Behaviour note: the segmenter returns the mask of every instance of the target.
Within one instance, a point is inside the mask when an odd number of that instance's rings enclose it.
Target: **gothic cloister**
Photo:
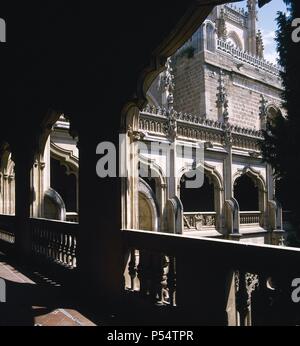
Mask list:
[[[7,281],[7,303],[0,307],[0,324],[43,325],[59,323],[69,325],[123,325],[160,323],[215,325],[298,324],[300,317],[290,299],[290,285],[292,278],[299,276],[299,250],[285,247],[281,205],[277,204],[271,166],[262,162],[258,143],[266,121],[281,111],[269,96],[268,108],[262,91],[255,101],[257,118],[252,129],[232,118],[236,114],[225,100],[231,85],[240,86],[242,77],[238,73],[231,78],[228,70],[204,71],[214,83],[213,100],[206,98],[207,114],[197,117],[189,111],[177,112],[176,96],[186,89],[165,88],[160,105],[152,86],[170,71],[169,57],[175,55],[200,27],[197,37],[206,37],[204,51],[207,59],[216,64],[216,50],[235,55],[237,49],[217,38],[215,23],[206,19],[216,6],[230,1],[222,0],[188,0],[175,4],[170,0],[159,3],[160,11],[150,5],[146,11],[139,7],[137,1],[121,3],[117,12],[114,3],[105,3],[103,12],[77,4],[69,10],[62,1],[39,5],[33,12],[29,5],[21,4],[19,14],[15,13],[11,5],[4,5],[4,12],[12,26],[9,47],[1,48],[1,58],[6,67],[1,85],[0,176],[0,277]],[[114,143],[117,157],[124,155],[127,165],[126,177],[99,177],[95,171],[100,157],[95,148],[102,142]],[[178,147],[202,142],[205,160],[199,163],[194,158],[193,151],[180,161],[176,155]],[[203,174],[203,185],[195,189],[186,189],[190,171],[195,169]],[[257,59],[248,69],[260,68],[278,83],[277,69]],[[169,153],[170,161],[160,152],[148,154],[151,143],[175,144]],[[243,44],[232,32],[230,39],[240,50]],[[103,20],[108,14],[115,18],[108,28]],[[177,73],[179,86],[183,61],[178,60]],[[120,134],[124,136],[125,151],[119,146]],[[166,176],[166,162],[171,162],[170,176]],[[120,162],[116,160],[116,173],[122,170]],[[270,295],[275,303],[270,307],[268,303]],[[51,322],[53,311],[59,317]]]

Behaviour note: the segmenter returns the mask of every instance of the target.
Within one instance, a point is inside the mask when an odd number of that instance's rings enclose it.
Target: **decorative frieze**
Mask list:
[[[168,117],[168,111],[161,108],[151,107],[147,107],[144,111],[140,113],[139,126],[139,131],[144,134],[148,133],[159,136],[170,137],[172,133],[178,137],[209,142],[221,145],[224,144],[224,140],[230,140],[233,147],[244,149],[251,151],[259,151],[259,141],[264,139],[263,138],[262,132],[254,129],[240,127],[236,125],[232,125],[228,122],[224,123],[216,120],[202,118],[189,114],[174,111]],[[153,114],[149,112],[153,110]]]
[[[196,212],[194,213],[184,213],[184,226],[185,230],[204,230],[209,227],[211,227],[215,228],[216,226],[216,213],[214,212],[208,213],[210,212],[204,212],[202,213]]]

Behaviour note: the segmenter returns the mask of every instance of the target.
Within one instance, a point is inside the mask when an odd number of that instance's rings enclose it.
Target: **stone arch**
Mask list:
[[[146,177],[150,172],[150,176],[154,181],[155,183],[154,200],[156,204],[159,217],[158,229],[161,230],[165,227],[165,220],[164,213],[165,205],[167,198],[167,187],[166,178],[165,178],[161,168],[154,160],[150,160],[142,155],[139,155],[139,162],[141,171],[145,173]]]
[[[139,228],[143,230],[154,231],[158,231],[159,219],[159,213],[157,205],[153,191],[149,185],[141,177],[139,180],[139,186],[138,190],[139,196]]]
[[[51,142],[50,147],[51,152],[51,156],[60,162],[66,169],[68,175],[73,174],[77,177],[78,177],[79,163],[79,159],[75,156],[73,155],[73,151],[62,148],[56,145],[55,143]]]
[[[266,218],[266,210],[267,192],[266,183],[264,178],[261,174],[260,172],[249,166],[248,166],[241,169],[240,169],[234,174],[233,179],[233,186],[235,186],[239,178],[245,175],[251,179],[255,187],[257,187],[258,191],[258,208],[261,213],[260,222],[260,226],[264,227],[266,223],[265,216]]]
[[[242,41],[241,40],[237,33],[234,31],[230,31],[228,34],[227,42],[228,40],[230,44],[230,40],[235,46],[235,47],[241,50],[244,50],[243,47]]]
[[[206,46],[206,50],[213,52],[215,51],[216,41],[216,30],[215,25],[214,23],[210,21],[206,21],[205,24],[205,28]]]
[[[0,213],[4,214],[13,215],[15,214],[15,163],[13,159],[13,155],[9,143],[3,143],[0,149],[1,156],[0,165]]]
[[[284,117],[280,109],[276,104],[272,103],[270,105],[269,103],[266,109],[266,121],[270,124],[272,125],[275,122],[276,118],[280,117]]]
[[[224,190],[223,185],[223,180],[220,174],[215,167],[207,163],[201,164],[203,163],[199,163],[196,167],[196,169],[200,169],[204,170],[204,173],[208,176],[211,181],[215,183],[219,190],[223,191]],[[179,186],[180,181],[183,175],[192,170],[195,169],[192,165],[187,165],[180,169],[178,177],[178,181],[177,185]]]
[[[76,205],[76,210],[72,206],[72,212],[78,213],[78,207],[79,203],[78,196],[78,189],[79,183],[78,179],[79,159],[75,157],[72,151],[59,146],[51,141],[51,135],[53,132],[55,126],[58,122],[62,123],[61,128],[66,129],[71,137],[75,138],[75,132],[72,137],[71,128],[71,123],[69,122],[67,127],[64,127],[64,122],[68,121],[68,119],[62,112],[53,110],[47,112],[40,125],[40,132],[37,139],[37,144],[33,167],[31,171],[32,189],[31,217],[45,217],[45,205],[46,191],[51,187],[57,190],[57,187],[51,185],[51,165],[56,159],[66,170],[66,174],[69,178],[72,189],[68,191],[76,189],[74,195],[72,204]]]
[[[222,229],[224,225],[223,215],[224,201],[224,192],[223,181],[222,177],[215,167],[209,164],[205,163],[199,163],[196,167],[196,169],[201,169],[207,177],[210,183],[213,184],[214,192],[214,200],[213,202],[214,206],[214,210],[217,216],[216,221],[216,229]],[[180,182],[184,174],[194,169],[192,166],[187,165],[181,169],[179,173],[177,186],[180,191]]]
[[[151,177],[157,179],[158,183],[163,186],[164,185],[166,184],[166,180],[163,173],[162,169],[153,159],[149,159],[142,155],[140,155],[139,158],[140,167],[143,171],[148,170],[150,170]]]
[[[258,186],[262,191],[266,192],[266,183],[264,178],[259,171],[249,166],[244,167],[244,168],[237,170],[233,177],[233,184],[235,183],[238,178],[245,174],[252,178],[256,185],[257,183],[258,185]]]

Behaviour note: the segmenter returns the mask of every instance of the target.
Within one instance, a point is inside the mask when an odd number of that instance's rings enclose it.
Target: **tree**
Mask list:
[[[288,8],[288,15],[279,11],[277,19],[278,29],[276,33],[277,49],[279,53],[279,62],[283,69],[281,74],[284,90],[282,94],[283,102],[283,106],[287,112],[286,118],[278,117],[273,121],[268,123],[267,128],[264,132],[265,141],[262,145],[264,160],[272,165],[277,183],[276,196],[282,204],[284,208],[291,211],[291,221],[296,232],[300,239],[300,132],[300,67],[299,63],[300,43],[293,42],[292,37],[292,33],[295,29],[292,25],[293,18],[300,18],[300,1],[294,0],[284,0]]]

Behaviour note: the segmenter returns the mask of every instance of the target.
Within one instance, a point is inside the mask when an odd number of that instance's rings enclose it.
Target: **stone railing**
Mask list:
[[[76,267],[76,251],[78,228],[78,224],[72,223],[40,219],[30,219],[31,241],[33,255],[40,256],[49,261],[58,264],[67,268],[72,269]]]
[[[0,215],[0,240],[10,244],[14,244],[15,242],[15,217],[10,215]]]
[[[79,221],[79,216],[77,212],[66,212],[66,220],[67,222],[78,223]]]
[[[217,219],[217,214],[214,212],[185,212],[184,215],[184,229],[187,230],[199,230],[197,231],[205,230],[209,228],[216,228]]]
[[[240,224],[243,225],[249,225],[253,224],[260,225],[261,213],[260,211],[240,211]]]
[[[294,279],[300,277],[300,270],[298,264],[300,260],[300,249],[266,245],[244,244],[240,242],[216,239],[194,238],[184,235],[180,235],[132,230],[123,230],[123,237],[128,261],[124,273],[126,290],[134,292],[132,299],[140,306],[142,300],[151,304],[164,306],[172,317],[177,316],[179,324],[216,325],[300,325],[300,309],[292,297]]]
[[[266,61],[266,60],[255,57],[235,47],[229,43],[219,39],[217,39],[217,49],[228,54],[229,54],[238,60],[246,63],[277,76],[279,76],[280,71],[280,67],[271,63]]]

